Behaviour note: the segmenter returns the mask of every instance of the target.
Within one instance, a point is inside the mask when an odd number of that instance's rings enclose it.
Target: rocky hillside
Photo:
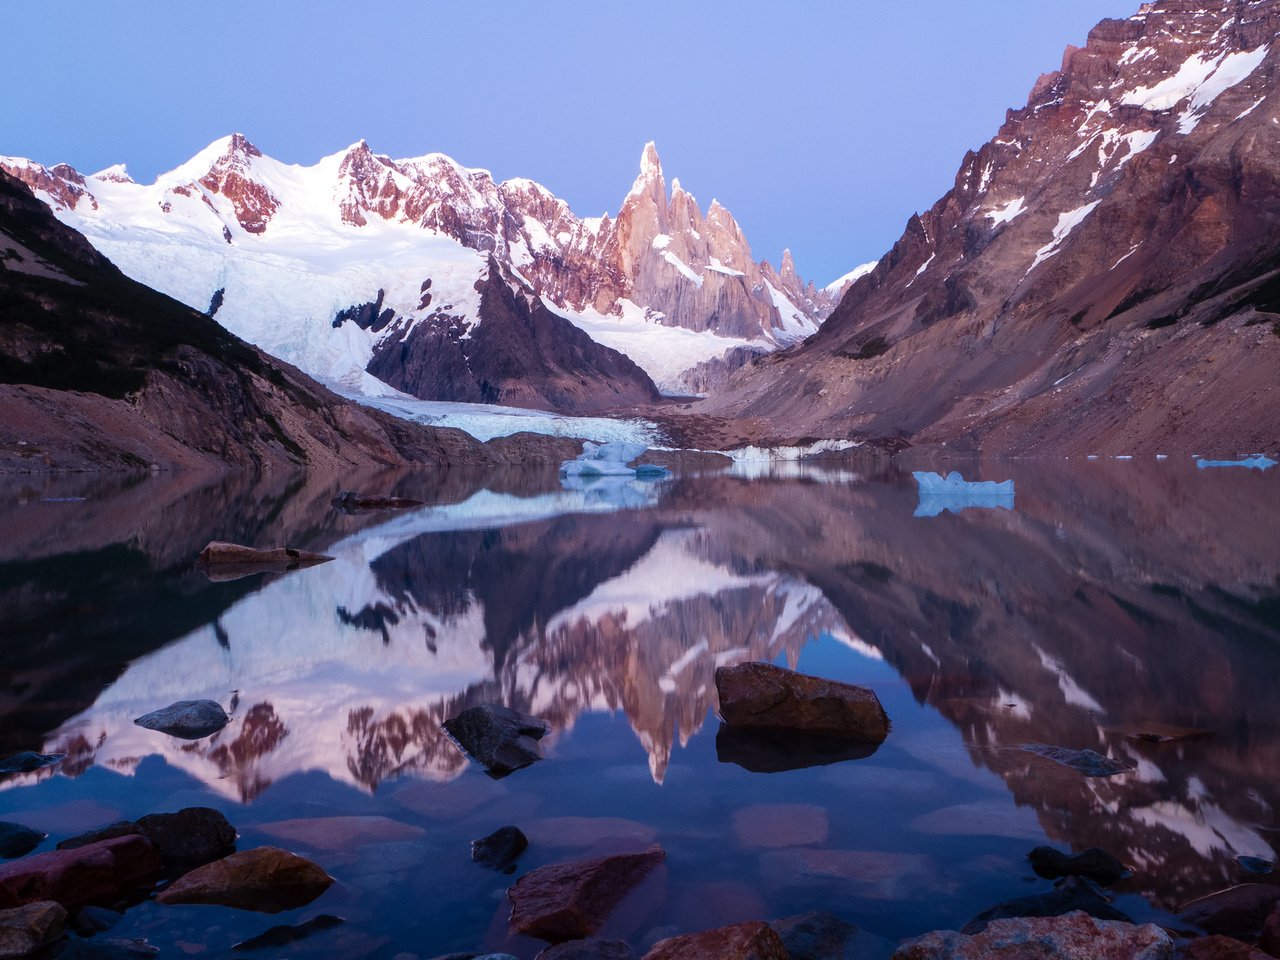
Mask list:
[[[904,234],[870,274],[855,282],[820,333],[802,346],[744,369],[710,412],[766,417],[779,433],[892,437],[1004,452],[1124,453],[1166,451],[1240,453],[1277,447],[1280,409],[1280,97],[1276,96],[1280,3],[1275,0],[1157,0],[1127,19],[1102,21],[1082,49],[1068,47],[1060,70],[1039,77],[1024,108],[1011,111],[995,138],[962,160],[953,188],[929,210],[909,220]]]
[[[501,306],[483,303],[490,260],[547,308],[542,323],[569,350],[589,360],[575,375],[586,384],[572,410],[594,409],[623,395],[631,402],[653,392],[652,380],[671,393],[703,389],[747,357],[767,352],[811,334],[837,301],[839,289],[818,289],[800,279],[788,253],[779,268],[753,260],[746,238],[731,214],[714,200],[705,214],[676,180],[669,192],[655,147],[646,146],[639,175],[616,216],[582,219],[541,185],[520,179],[497,183],[487,171],[464,168],[442,154],[399,160],[376,154],[362,141],[307,168],[279,163],[238,134],[216,142],[151,185],[137,185],[120,165],[88,177],[64,164],[48,168],[28,160],[0,157],[0,167],[17,177],[129,275],[216,317],[227,329],[324,380],[375,395],[389,384],[423,399],[456,399],[477,391],[458,367],[457,354],[484,368],[529,358],[527,345],[493,357],[479,357],[489,336],[467,343]],[[525,377],[525,391],[501,397],[504,403],[530,406],[554,404],[557,388],[537,389],[543,359],[554,368],[559,358],[547,353]],[[419,357],[445,343],[450,360],[398,368],[390,357]],[[611,351],[625,353],[647,376],[626,372]]]
[[[225,331],[214,321],[124,276],[80,235],[63,225],[21,184],[0,172],[0,383],[0,473],[77,469],[209,468],[231,466],[276,467],[303,465],[343,469],[414,462],[487,463],[499,460],[515,441],[483,446],[459,431],[426,429],[344,401],[293,368],[273,360]]]

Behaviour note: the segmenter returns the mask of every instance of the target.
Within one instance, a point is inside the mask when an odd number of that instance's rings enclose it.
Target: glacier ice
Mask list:
[[[1250,469],[1265,470],[1276,465],[1277,461],[1260,454],[1238,460],[1212,460],[1200,458],[1195,462],[1198,469],[1227,467],[1242,467]]]
[[[918,485],[919,503],[913,516],[922,517],[937,516],[947,509],[956,514],[967,508],[1014,509],[1014,483],[1012,479],[1001,482],[987,481],[966,481],[960,473],[953,471],[944,476],[934,472],[916,471],[912,473]]]
[[[638,477],[659,478],[669,476],[669,471],[660,466],[646,464],[633,467],[627,465],[642,456],[648,449],[645,444],[622,441],[599,443],[585,441],[582,455],[575,459],[561,463],[560,472],[563,477]]]

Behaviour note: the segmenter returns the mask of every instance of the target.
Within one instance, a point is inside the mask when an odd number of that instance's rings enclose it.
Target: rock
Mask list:
[[[860,742],[843,738],[795,731],[734,727],[721,723],[716,736],[717,757],[721,763],[733,763],[751,772],[762,773],[782,772],[866,758],[874,754],[880,745]]]
[[[287,547],[262,550],[225,542],[212,541],[198,555],[197,564],[211,580],[229,580],[264,572],[287,572],[331,561],[333,557]]]
[[[1217,935],[1193,940],[1184,948],[1183,957],[1187,960],[1273,960],[1269,954],[1258,948],[1229,937]]]
[[[1259,875],[1266,875],[1272,873],[1274,868],[1273,862],[1259,857],[1249,856],[1237,856],[1234,861],[1244,870],[1249,873]]]
[[[160,950],[144,939],[130,938],[120,938],[103,940],[70,940],[56,952],[56,960],[150,960],[160,954]]]
[[[538,742],[550,729],[546,721],[496,704],[485,704],[468,709],[444,722],[443,727],[465,751],[483,765],[491,777],[500,778],[543,758]]]
[[[1262,933],[1259,944],[1262,949],[1274,957],[1280,957],[1280,904],[1277,904],[1264,922]]]
[[[1006,799],[960,804],[932,811],[914,819],[909,826],[917,832],[947,836],[989,836],[1031,840],[1043,839],[1044,832],[1035,814],[1030,808],[1017,806]]]
[[[20,824],[11,822],[0,822],[0,858],[8,859],[23,856],[32,851],[46,838],[47,834],[33,830]]]
[[[813,845],[825,843],[829,834],[829,821],[826,809],[807,804],[763,804],[738,809],[733,813],[732,828],[739,845],[746,848],[763,849]]]
[[[139,726],[164,733],[177,738],[191,740],[202,739],[222,729],[229,721],[229,717],[218,703],[210,700],[180,701],[135,719],[134,723]]]
[[[162,864],[159,854],[151,843],[142,836],[125,836],[96,843],[72,850],[59,850],[33,856],[0,867],[0,907],[18,906],[38,901],[53,900],[70,909],[89,904],[108,905],[137,890],[146,888],[161,872]]]
[[[1033,743],[1024,745],[1022,749],[1076,770],[1088,777],[1108,777],[1129,772],[1136,769],[1136,764],[1107,757],[1088,748],[1084,751]]]
[[[1109,900],[1093,882],[1084,878],[1070,877],[1059,882],[1052,892],[1019,898],[1003,902],[977,915],[962,928],[962,934],[971,935],[981,933],[994,921],[1008,918],[1057,917],[1076,912],[1083,912],[1099,919],[1132,923],[1131,918],[1110,905]]]
[[[1174,953],[1173,943],[1167,934],[1154,924],[1139,926],[1125,922],[1098,920],[1082,912],[1074,912],[1064,916],[1002,919],[995,921],[982,933],[970,936],[950,931],[935,931],[903,944],[893,955],[893,960],[1044,960],[1172,960]]]
[[[390,496],[369,496],[350,491],[343,491],[331,501],[333,506],[345,512],[354,512],[365,510],[406,509],[425,505],[422,501],[412,499]]]
[[[483,866],[506,873],[514,871],[515,861],[530,843],[524,833],[514,826],[504,826],[480,840],[471,841],[471,859]]]
[[[1069,855],[1048,846],[1037,846],[1027,856],[1038,876],[1050,879],[1066,876],[1079,876],[1091,879],[1102,885],[1109,885],[1129,875],[1130,871],[1119,860],[1100,848],[1089,848],[1077,854]]]
[[[938,864],[928,855],[879,851],[830,849],[810,847],[793,847],[767,851],[760,858],[761,877],[770,889],[801,888],[829,889],[834,878],[843,881],[841,888],[850,896],[887,902],[919,899],[941,889]]]
[[[645,851],[549,865],[537,869],[522,877],[507,892],[512,905],[510,924],[513,931],[556,943],[591,937],[623,898],[666,858],[664,851],[656,846]]]
[[[644,956],[643,960],[789,960],[789,955],[779,936],[769,925],[759,921],[750,921],[730,926],[661,940]]]
[[[70,923],[72,929],[82,937],[89,937],[113,928],[123,919],[123,914],[116,910],[95,906],[85,906],[76,911],[72,916]]]
[[[306,938],[316,933],[331,929],[345,922],[342,918],[326,914],[322,914],[310,920],[296,925],[281,925],[272,927],[263,933],[234,945],[232,949],[238,951],[250,951],[264,948],[283,947]]]
[[[866,688],[801,674],[763,662],[750,662],[719,668],[715,672],[721,718],[731,727],[797,730],[868,743],[882,743],[889,732],[889,720],[874,692]]]
[[[535,960],[633,960],[633,954],[626,941],[616,940],[582,939],[551,946],[543,950],[536,956]]]
[[[24,957],[62,936],[68,915],[66,910],[60,903],[49,901],[38,901],[12,909],[0,910],[0,960]]]
[[[201,867],[185,875],[157,894],[156,901],[165,904],[183,904],[192,903],[215,904],[268,913],[274,913],[303,906],[316,900],[334,881],[315,863],[281,849],[267,846],[240,852]]]
[[[156,847],[167,869],[186,869],[203,865],[224,857],[234,852],[237,832],[222,813],[211,808],[193,807],[183,809],[175,813],[161,813],[144,816],[135,823],[138,829]]]
[[[322,818],[303,818],[259,824],[256,829],[271,836],[317,849],[335,851],[346,850],[374,843],[394,843],[420,839],[427,834],[422,828],[381,816],[341,816]]]
[[[1268,918],[1280,902],[1280,886],[1251,883],[1235,886],[1203,897],[1183,905],[1179,912],[1180,919],[1202,928],[1211,934],[1220,934],[1241,939],[1255,940],[1261,933]]]
[[[56,846],[57,850],[70,850],[79,848],[106,840],[119,838],[125,836],[142,835],[141,829],[136,823],[129,821],[118,821],[104,827],[82,833],[58,842]]]
[[[29,751],[25,751],[10,756],[0,761],[0,774],[23,773],[30,772],[56,764],[65,758],[65,754],[42,754]]]
[[[779,937],[791,960],[843,960],[849,952],[859,932],[857,926],[830,914],[815,911],[774,921],[768,924]]]

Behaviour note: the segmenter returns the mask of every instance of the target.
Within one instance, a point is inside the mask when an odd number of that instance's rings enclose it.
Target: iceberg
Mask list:
[[[987,481],[966,481],[959,472],[952,471],[944,477],[936,472],[914,471],[913,476],[918,484],[919,504],[913,516],[920,517],[938,516],[945,510],[957,513],[968,508],[1014,509],[1014,483],[1012,479],[1001,482]]]
[[[576,459],[563,462],[560,468],[561,477],[606,477],[661,478],[669,476],[670,472],[664,467],[653,465],[627,466],[646,452],[648,447],[642,443],[619,441],[603,443],[585,441],[583,453]]]
[[[1197,469],[1231,467],[1242,467],[1250,469],[1265,470],[1276,465],[1276,461],[1264,455],[1259,454],[1240,460],[1210,460],[1201,458],[1196,461]]]

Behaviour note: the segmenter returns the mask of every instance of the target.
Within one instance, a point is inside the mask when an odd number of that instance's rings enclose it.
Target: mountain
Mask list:
[[[124,276],[80,235],[58,221],[22,184],[0,171],[0,342],[0,473],[52,470],[311,466],[342,469],[411,463],[499,463],[511,441],[482,445],[459,431],[423,427],[344,401],[291,366],[275,361],[232,335],[208,317]],[[511,449],[511,457],[529,456],[532,451]]]
[[[1060,69],[1038,79],[1024,108],[1010,111],[995,138],[963,159],[952,189],[929,210],[910,219],[901,237],[870,273],[855,282],[818,334],[798,348],[761,360],[736,375],[725,394],[703,410],[731,417],[764,416],[779,434],[909,438],[912,442],[1025,453],[1245,452],[1276,446],[1280,408],[1280,150],[1277,75],[1280,1],[1232,0],[1213,4],[1158,0],[1128,19],[1102,21],[1082,49],[1068,47]]]
[[[374,153],[364,140],[307,168],[277,162],[238,134],[220,140],[149,185],[136,184],[119,164],[88,177],[65,165],[46,167],[25,159],[0,158],[0,168],[19,178],[127,274],[211,315],[231,331],[323,380],[366,394],[387,393],[387,385],[423,399],[484,400],[582,413],[657,399],[657,389],[681,394],[703,389],[746,359],[809,336],[836,303],[836,294],[803,282],[787,252],[779,269],[753,261],[748,242],[731,214],[714,200],[705,213],[676,180],[669,191],[654,144],[646,145],[639,175],[616,215],[582,220],[544,187],[525,179],[496,183],[487,171],[464,168],[441,153],[397,161]],[[525,305],[513,315],[504,288]]]

